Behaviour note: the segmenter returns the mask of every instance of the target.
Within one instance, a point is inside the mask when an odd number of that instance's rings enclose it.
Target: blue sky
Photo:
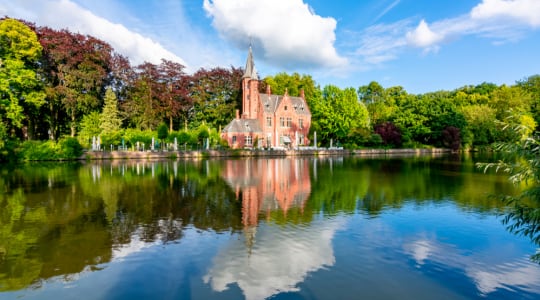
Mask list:
[[[249,44],[253,45],[256,66],[261,78],[280,72],[310,74],[320,86],[331,84],[341,87],[359,87],[375,80],[385,87],[401,86],[411,93],[421,93],[439,90],[451,90],[465,85],[492,82],[498,84],[511,84],[528,76],[540,73],[540,0],[460,0],[444,1],[420,0],[178,0],[0,0],[0,14],[33,22],[39,25],[93,35],[108,42],[119,52],[129,57],[133,64],[149,61],[157,64],[163,58],[181,62],[192,72],[200,68],[244,66]]]

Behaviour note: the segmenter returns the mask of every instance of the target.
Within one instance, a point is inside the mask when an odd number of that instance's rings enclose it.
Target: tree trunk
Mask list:
[[[75,112],[72,112],[71,117],[71,125],[70,123],[71,131],[71,137],[75,137],[75,132],[76,134],[75,127]]]

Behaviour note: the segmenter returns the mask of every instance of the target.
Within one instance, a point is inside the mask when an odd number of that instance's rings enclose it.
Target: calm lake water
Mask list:
[[[439,157],[381,158],[338,157],[136,162],[132,161],[32,164],[0,169],[0,299],[393,299],[540,299],[540,265],[529,260],[537,247],[528,238],[511,234],[502,223],[506,207],[489,195],[517,193],[504,175],[481,172],[474,167],[474,162],[485,158],[444,156]]]

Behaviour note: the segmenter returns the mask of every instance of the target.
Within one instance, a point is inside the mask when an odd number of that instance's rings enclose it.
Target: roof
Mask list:
[[[283,100],[284,96],[278,95],[269,95],[265,93],[260,93],[259,95],[262,106],[265,113],[274,113],[277,109]],[[296,97],[288,96],[292,104],[293,108],[298,115],[311,115],[308,107],[304,99],[300,97]]]
[[[242,78],[249,78],[258,79],[258,77],[253,58],[252,49],[250,45],[249,49],[248,56],[246,61],[245,72]]]
[[[251,132],[262,133],[262,129],[261,128],[258,120],[256,119],[233,119],[228,125],[224,127],[223,132],[232,133],[249,133]]]

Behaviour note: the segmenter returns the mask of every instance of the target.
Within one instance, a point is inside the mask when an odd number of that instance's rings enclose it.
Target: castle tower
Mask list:
[[[258,118],[259,102],[259,80],[257,72],[255,66],[253,58],[252,49],[250,45],[249,49],[248,56],[246,61],[245,72],[242,78],[242,118],[247,119],[254,119]]]

